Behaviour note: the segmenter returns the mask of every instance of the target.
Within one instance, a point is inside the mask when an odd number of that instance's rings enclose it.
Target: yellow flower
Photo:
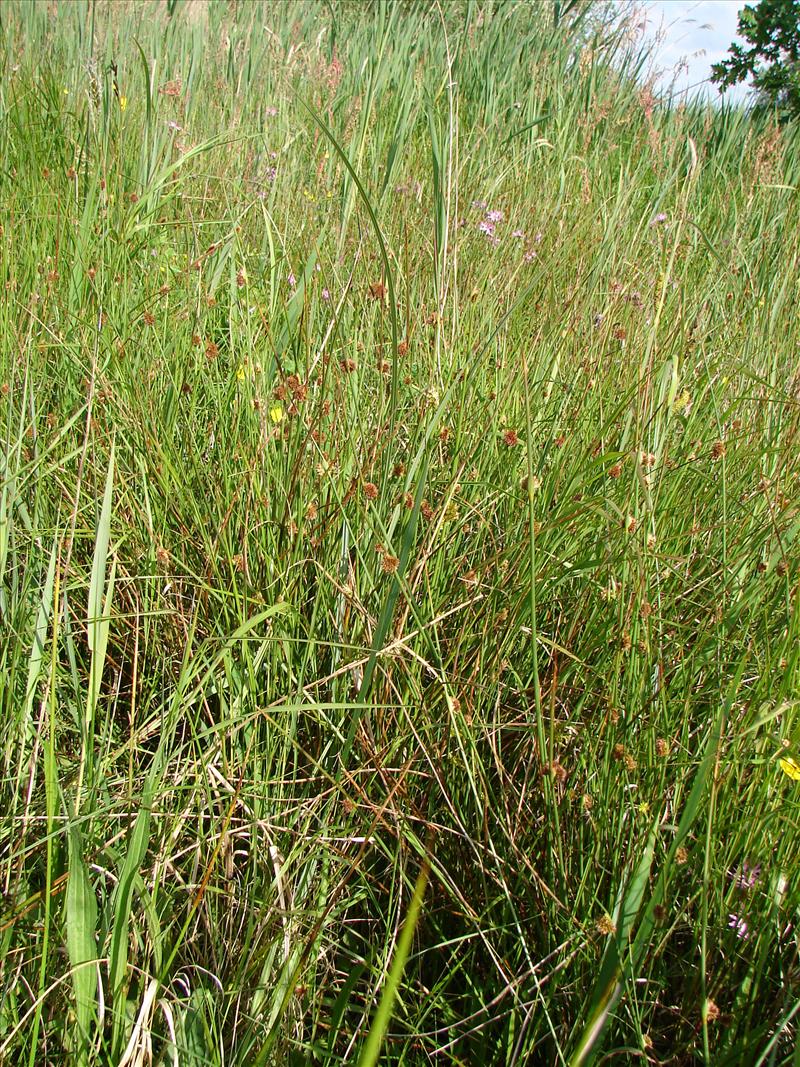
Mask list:
[[[269,412],[272,422],[276,424],[282,421],[284,415],[282,407],[279,405],[275,405],[271,407]]]
[[[792,757],[783,757],[779,759],[779,764],[784,773],[794,781],[800,781],[800,764]]]
[[[125,112],[127,106],[128,100],[127,102],[127,97],[123,95],[119,97],[119,103],[121,112]]]
[[[244,381],[246,377],[246,371],[244,366],[240,366],[237,370],[236,375],[238,381]]]

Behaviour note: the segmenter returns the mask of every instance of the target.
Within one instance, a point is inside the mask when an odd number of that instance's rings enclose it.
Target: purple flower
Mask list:
[[[731,912],[728,916],[728,927],[735,930],[737,937],[742,940],[749,939],[749,931],[747,922],[742,918]]]
[[[487,208],[487,203],[482,200],[472,200],[471,206],[473,209],[484,210]]]
[[[534,237],[534,240],[537,244],[542,242],[543,238],[543,233],[541,232],[537,232]]]
[[[296,278],[293,272],[290,272],[287,277],[287,282],[290,288],[293,289],[296,287]]]
[[[666,213],[661,212],[656,214],[649,225],[654,226],[666,222],[668,217]]]
[[[528,249],[525,253],[523,258],[525,263],[531,263],[537,258],[536,253],[533,249]]]
[[[327,287],[322,289],[321,294],[321,298],[325,301],[330,301],[330,292]]]
[[[761,871],[761,864],[756,864],[752,866],[746,861],[744,861],[741,869],[738,873],[735,879],[735,884],[736,888],[742,891],[747,891],[752,890],[760,879]]]
[[[170,120],[166,123],[169,129],[174,132],[179,132],[183,129],[175,120]]]
[[[525,232],[519,229],[517,229],[512,232],[512,238],[525,239]]]
[[[489,221],[493,223],[498,223],[503,221],[504,215],[502,211],[495,210],[487,211],[486,217]]]
[[[483,220],[478,225],[478,230],[490,237],[493,237],[495,233],[495,224],[490,220]]]
[[[270,117],[274,117],[278,114],[278,110],[275,106],[270,106],[265,109],[265,115]]]

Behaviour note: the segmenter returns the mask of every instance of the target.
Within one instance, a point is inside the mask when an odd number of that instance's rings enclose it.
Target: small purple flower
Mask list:
[[[492,210],[486,212],[486,217],[490,222],[494,223],[498,223],[503,221],[504,215],[502,211],[496,210]]]
[[[735,884],[736,888],[742,891],[747,891],[752,890],[760,879],[761,871],[761,864],[756,864],[752,866],[745,860],[735,879]]]
[[[523,257],[525,263],[531,263],[537,258],[536,253],[533,249],[528,249],[525,253]]]
[[[518,239],[525,239],[525,233],[522,229],[517,229],[512,232],[512,237]]]
[[[327,287],[322,289],[321,294],[321,298],[325,301],[330,301],[330,292]]]
[[[265,179],[268,183],[272,184],[276,180],[277,174],[277,168],[273,166],[268,168],[265,174]]]
[[[650,224],[651,226],[655,226],[662,223],[666,222],[668,217],[666,213],[660,212],[654,216]]]
[[[174,132],[181,132],[182,128],[177,122],[173,120],[169,120],[167,123],[167,127]]]
[[[493,237],[495,233],[495,224],[490,220],[483,220],[478,225],[478,230],[490,237]]]
[[[296,278],[293,272],[290,272],[287,277],[287,282],[290,288],[293,289],[296,287]]]
[[[269,117],[274,117],[278,114],[278,110],[275,106],[270,106],[265,109],[265,115]]]
[[[542,242],[543,238],[543,233],[541,232],[537,232],[534,237],[534,241],[538,244]]]
[[[728,927],[735,930],[737,937],[742,940],[749,939],[749,931],[747,922],[742,918],[731,912],[728,916]]]
[[[478,210],[485,210],[487,207],[487,203],[482,200],[473,200],[471,204],[471,208]]]

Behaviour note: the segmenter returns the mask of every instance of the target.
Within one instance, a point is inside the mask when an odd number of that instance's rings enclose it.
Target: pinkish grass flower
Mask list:
[[[482,220],[478,225],[478,230],[490,237],[495,236],[495,224],[490,220]]]
[[[293,289],[296,287],[296,278],[293,272],[290,272],[287,277],[287,282],[290,288]]]
[[[330,301],[330,292],[327,287],[322,289],[321,294],[321,298],[325,301]]]
[[[666,213],[662,212],[656,214],[652,220],[650,225],[653,226],[666,222],[668,217]]]
[[[470,206],[474,209],[481,210],[485,210],[487,207],[487,203],[482,200],[473,200]]]
[[[756,864],[752,866],[746,860],[737,874],[734,883],[737,889],[744,891],[748,891],[753,889],[760,879],[761,871],[761,864]]]
[[[269,117],[273,117],[277,116],[278,112],[278,107],[270,106],[265,109],[265,115]]]
[[[742,940],[749,939],[749,930],[747,922],[743,918],[732,913],[728,914],[728,927],[735,930],[737,937]]]
[[[495,223],[503,222],[504,216],[503,212],[498,210],[487,211],[486,217],[490,222]]]
[[[517,229],[512,232],[512,237],[518,239],[525,239],[525,231]]]
[[[525,253],[523,257],[525,263],[530,263],[534,261],[537,257],[536,252],[532,249],[528,249]]]

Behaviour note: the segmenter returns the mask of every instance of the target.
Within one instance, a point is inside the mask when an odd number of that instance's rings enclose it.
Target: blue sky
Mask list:
[[[748,0],[649,0],[645,1],[638,8],[646,36],[651,39],[664,34],[655,51],[656,66],[664,72],[658,83],[659,87],[666,88],[672,80],[675,71],[683,61],[687,68],[678,74],[675,85],[677,91],[689,90],[692,94],[705,91],[717,98],[717,86],[707,84],[711,64],[726,57],[731,42],[736,39],[737,13]],[[740,85],[727,90],[726,97],[732,101],[746,99],[747,87]]]

